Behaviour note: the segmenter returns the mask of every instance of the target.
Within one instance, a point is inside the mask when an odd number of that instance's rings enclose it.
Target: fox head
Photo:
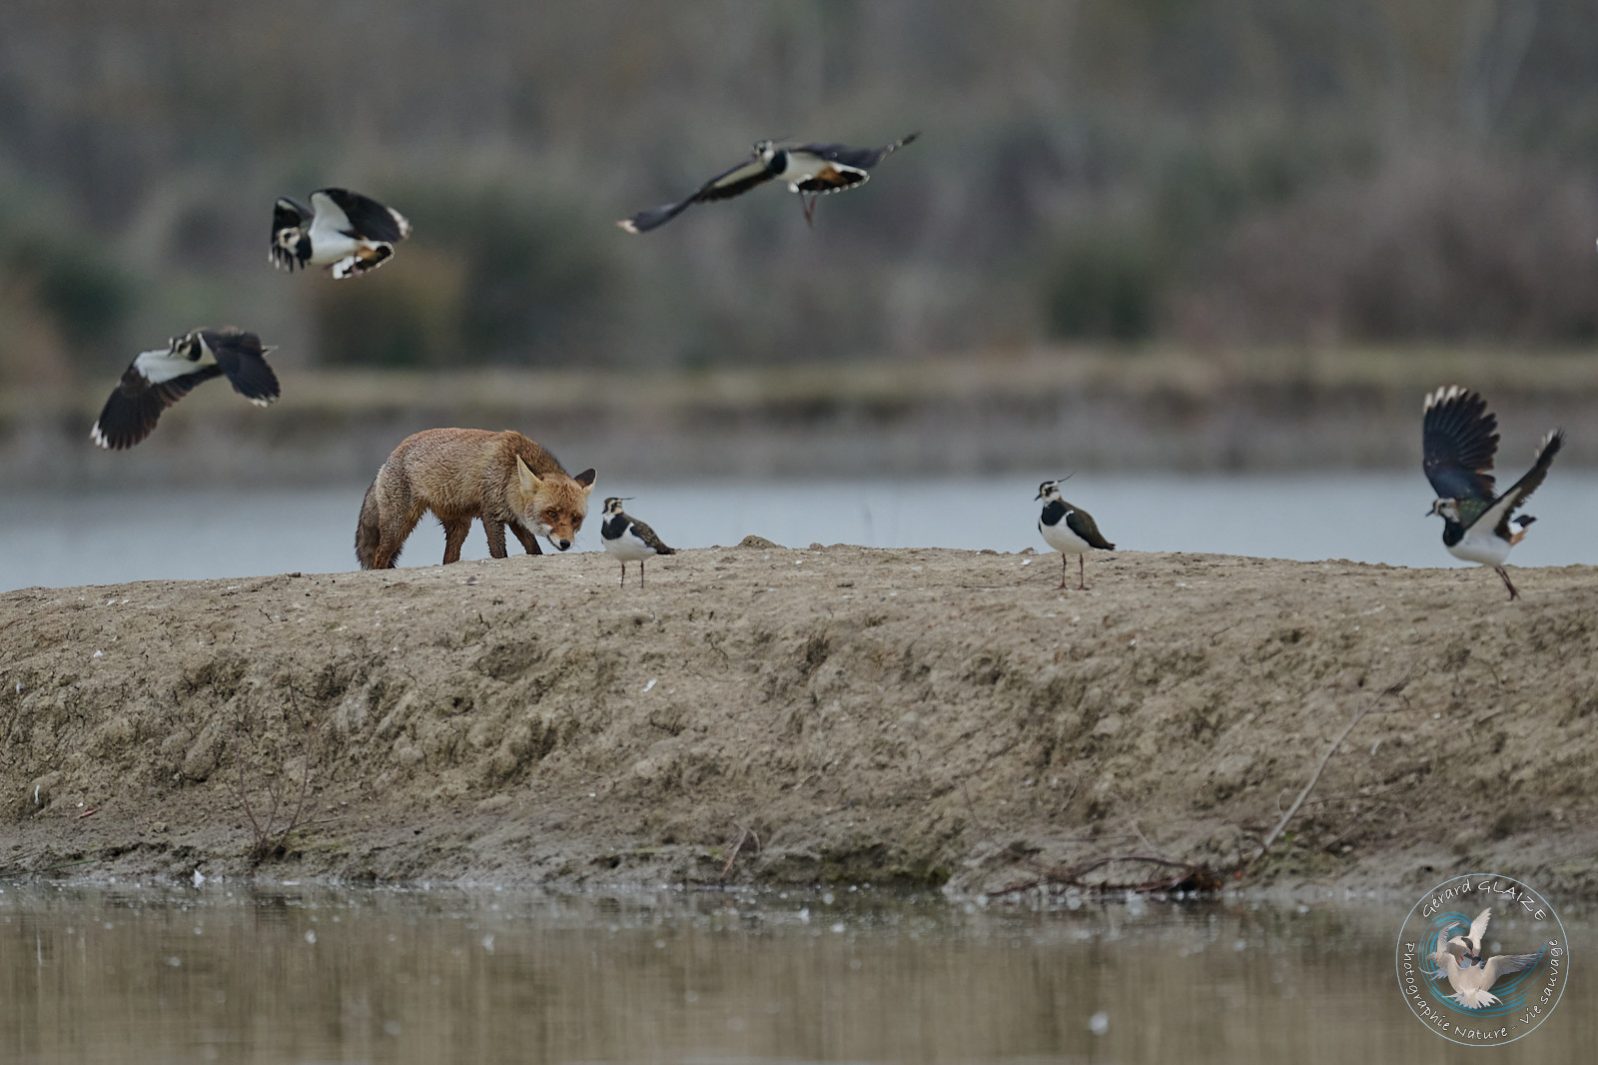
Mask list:
[[[587,469],[573,477],[558,473],[539,478],[517,455],[518,498],[514,501],[524,527],[546,537],[553,546],[562,551],[570,548],[586,516],[588,502],[595,480],[595,470]]]

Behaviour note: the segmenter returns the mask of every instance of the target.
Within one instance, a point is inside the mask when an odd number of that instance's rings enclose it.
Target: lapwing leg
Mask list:
[[[1509,593],[1509,597],[1511,601],[1519,598],[1519,592],[1513,584],[1506,570],[1502,566],[1494,567],[1496,572],[1501,578]]]
[[[640,559],[640,588],[644,587],[644,561]]]
[[[621,571],[620,586],[624,588],[625,584],[626,566],[624,560],[621,564]]]
[[[1061,581],[1059,585],[1059,590],[1064,590],[1067,588],[1068,566],[1068,556],[1061,554],[1062,562],[1062,574]]]
[[[819,194],[801,194],[801,201],[803,213],[808,226],[813,228],[813,216]]]
[[[1085,585],[1085,555],[1078,555],[1079,561],[1079,590],[1086,590]]]

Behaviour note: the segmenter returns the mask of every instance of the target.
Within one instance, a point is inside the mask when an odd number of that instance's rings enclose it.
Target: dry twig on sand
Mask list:
[[[991,897],[1042,888],[1075,888],[1095,892],[1123,892],[1146,893],[1181,891],[1213,892],[1220,889],[1226,880],[1241,877],[1261,859],[1281,836],[1316,787],[1332,758],[1363,719],[1376,710],[1385,697],[1401,694],[1407,683],[1407,677],[1384,689],[1357,711],[1323,754],[1311,775],[1292,803],[1262,840],[1253,855],[1225,873],[1217,873],[1205,864],[1178,861],[1155,854],[1124,854],[1099,858],[1070,867],[1045,868],[1039,877],[987,893]],[[1089,873],[1116,864],[1141,864],[1175,870],[1171,873],[1133,881],[1087,881],[1083,879]],[[1157,850],[1134,819],[1132,826],[1138,838],[1150,850]]]
[[[1273,844],[1281,835],[1315,788],[1332,758],[1355,728],[1369,714],[1375,710],[1383,698],[1401,693],[1407,682],[1407,677],[1384,689],[1369,702],[1358,710],[1324,753],[1312,774],[1293,802],[1274,826],[1261,841],[1258,851],[1249,859],[1238,867],[1235,874],[1240,876],[1265,856]]]
[[[744,827],[737,841],[733,847],[721,871],[719,879],[725,882],[733,867],[747,840],[753,839],[756,853],[760,851],[762,844],[758,833],[751,827]]]

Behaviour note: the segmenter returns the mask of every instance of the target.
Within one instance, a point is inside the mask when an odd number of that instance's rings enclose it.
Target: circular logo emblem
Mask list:
[[[1399,987],[1411,1013],[1435,1033],[1457,1044],[1476,1046],[1497,1046],[1526,1036],[1546,1020],[1560,1001],[1569,977],[1570,956],[1564,928],[1548,898],[1521,882],[1501,874],[1475,873],[1452,877],[1432,889],[1414,905],[1398,935],[1395,964]]]

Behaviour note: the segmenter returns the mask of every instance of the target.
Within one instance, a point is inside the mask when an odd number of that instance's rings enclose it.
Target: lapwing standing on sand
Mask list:
[[[644,582],[644,561],[651,556],[675,554],[674,549],[666,545],[649,526],[627,515],[621,507],[626,498],[610,497],[604,501],[603,509],[604,519],[600,530],[604,549],[621,561],[621,585],[624,586],[627,562],[638,561],[640,569],[640,587]]]
[[[1089,549],[1114,550],[1116,546],[1104,538],[1098,529],[1094,520],[1087,512],[1063,500],[1060,491],[1062,479],[1045,481],[1039,487],[1036,499],[1045,501],[1038,523],[1038,530],[1050,547],[1062,554],[1062,576],[1059,588],[1065,590],[1068,571],[1068,556],[1075,555],[1079,560],[1079,590],[1085,590],[1085,554]]]
[[[1501,495],[1497,494],[1492,469],[1499,440],[1496,416],[1488,412],[1485,400],[1477,393],[1454,385],[1430,393],[1425,399],[1423,431],[1423,471],[1438,495],[1427,515],[1440,515],[1444,520],[1443,543],[1454,557],[1492,567],[1502,580],[1512,601],[1520,596],[1503,566],[1512,548],[1522,540],[1534,517],[1512,515],[1544,480],[1553,459],[1562,446],[1563,434],[1557,429],[1547,434],[1539,445],[1532,469]]]
[[[217,330],[201,328],[171,339],[168,348],[142,352],[131,362],[91,430],[91,439],[103,449],[124,449],[137,444],[152,432],[163,410],[175,403],[197,385],[218,376],[226,376],[236,392],[260,407],[270,405],[280,396],[279,382],[263,356],[272,349],[263,347],[257,335],[230,327]]]
[[[775,178],[787,181],[789,190],[801,196],[801,204],[807,224],[812,224],[817,197],[857,187],[869,180],[869,171],[887,156],[917,139],[919,133],[912,133],[880,148],[858,148],[837,144],[782,145],[767,139],[755,142],[750,158],[716,175],[689,196],[677,202],[642,211],[617,223],[622,229],[635,234],[647,232],[666,223],[694,204],[732,198]]]
[[[291,197],[282,197],[275,202],[270,257],[275,266],[289,271],[310,266],[326,266],[335,280],[358,275],[376,269],[394,255],[394,245],[410,235],[410,222],[398,212],[364,195],[340,188],[326,188],[311,193],[309,207]]]

